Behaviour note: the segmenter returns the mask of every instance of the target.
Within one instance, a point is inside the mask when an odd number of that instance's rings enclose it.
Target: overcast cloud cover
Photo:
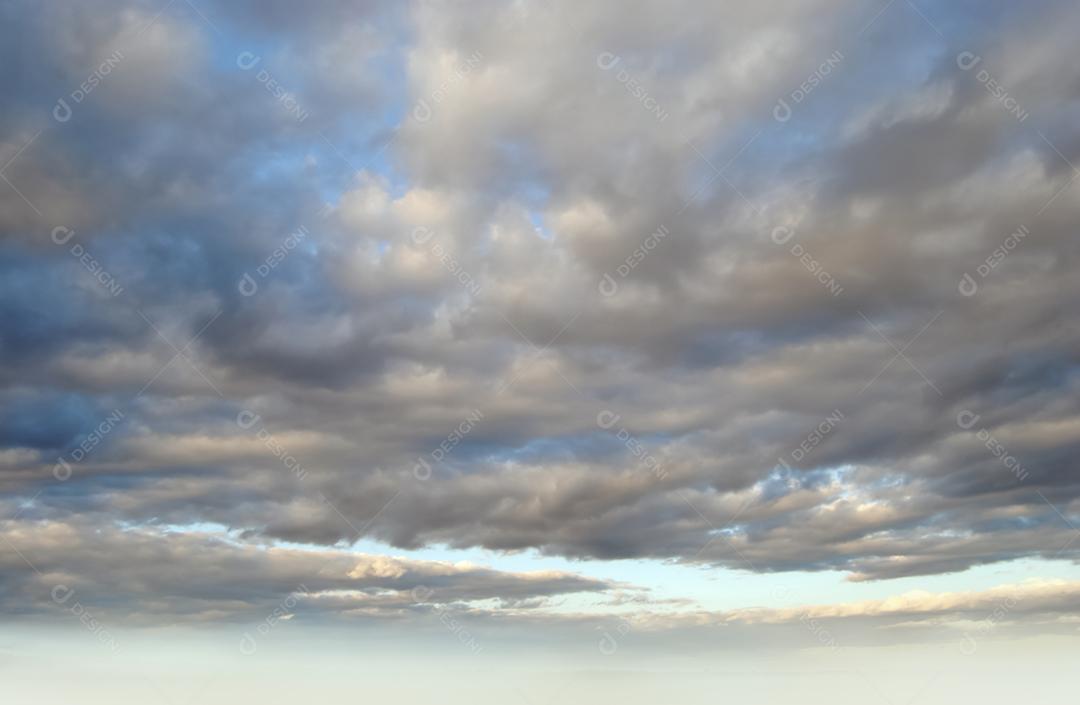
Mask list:
[[[1048,1],[554,2],[105,0],[92,3],[0,1],[0,615],[19,629],[76,628],[82,639],[109,644],[72,614],[74,602],[109,629],[223,628],[229,645],[267,619],[402,634],[431,627],[447,651],[478,651],[468,639],[572,643],[605,656],[604,638],[636,633],[661,654],[705,649],[890,645],[979,638],[1058,639],[1055,654],[1074,649],[1080,604],[1080,276],[1080,62],[1076,61],[1077,3]],[[762,575],[764,591],[717,606],[666,575]],[[868,585],[865,599],[822,599],[821,580]]]

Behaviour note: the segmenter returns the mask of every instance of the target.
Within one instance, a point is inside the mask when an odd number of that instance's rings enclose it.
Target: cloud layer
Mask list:
[[[585,559],[653,558],[763,572],[840,569],[857,581],[946,572],[1022,557],[1076,559],[1080,437],[1079,182],[1080,71],[1073,46],[1078,9],[1066,3],[965,3],[945,9],[830,1],[733,8],[657,2],[628,14],[621,3],[483,3],[466,14],[441,3],[170,3],[121,0],[77,9],[17,1],[0,8],[3,110],[0,120],[0,508],[6,542],[4,610],[33,610],[50,599],[41,587],[66,580],[90,595],[123,594],[133,613],[216,618],[274,603],[299,585],[331,594],[337,611],[412,609],[395,597],[422,584],[463,600],[523,600],[613,586],[576,575],[529,575],[350,554],[346,547],[363,536],[399,549],[479,547]],[[175,565],[178,573],[143,573],[145,565]]]

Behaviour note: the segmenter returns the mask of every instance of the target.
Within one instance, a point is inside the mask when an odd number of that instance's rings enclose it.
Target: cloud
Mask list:
[[[93,526],[171,561],[172,551],[243,556],[261,571],[266,560],[223,538],[165,537],[159,526],[223,525],[243,540],[339,546],[363,535],[393,548],[476,547],[587,559],[653,558],[766,572],[842,569],[855,581],[947,572],[1028,556],[1076,560],[1079,436],[1077,295],[1078,71],[1069,34],[1077,10],[1062,3],[982,4],[973,15],[944,7],[925,19],[900,4],[877,17],[859,3],[830,1],[742,8],[654,5],[628,15],[620,3],[493,3],[463,14],[438,3],[324,3],[300,13],[289,4],[165,8],[118,0],[101,9],[59,14],[30,2],[0,9],[5,110],[0,120],[0,251],[0,509],[46,527]],[[225,568],[204,574],[211,597],[179,593],[149,605],[157,579],[128,596],[147,612],[227,613],[250,587]],[[589,582],[520,579],[462,595],[528,599]],[[59,121],[50,113],[114,50],[126,57]],[[315,563],[292,555],[272,598],[296,587]],[[324,590],[356,590],[343,566]],[[963,51],[980,57],[974,71],[957,62]],[[102,434],[100,425],[119,409],[124,420]],[[373,605],[371,594],[332,599]],[[59,575],[73,557],[47,562]]]
[[[885,599],[830,605],[815,605],[783,609],[742,610],[725,615],[723,619],[735,621],[780,623],[808,618],[839,619],[868,617],[885,618],[910,624],[914,620],[928,620],[949,617],[956,619],[971,619],[973,614],[979,619],[1001,608],[1014,620],[1022,614],[1066,615],[1076,611],[1080,584],[1062,580],[1042,580],[1034,579],[1019,584],[999,586],[978,592],[946,593],[932,593],[925,591],[914,591]]]
[[[207,532],[170,530],[164,528],[106,529],[87,523],[37,522],[8,522],[3,531],[4,544],[15,549],[6,553],[2,563],[7,587],[3,610],[20,614],[57,612],[56,592],[75,591],[82,606],[96,611],[101,619],[138,623],[154,623],[165,620],[242,620],[260,616],[291,595],[300,595],[297,611],[316,619],[322,614],[344,614],[361,609],[375,616],[398,618],[439,605],[492,601],[514,602],[578,592],[603,592],[612,587],[609,583],[558,571],[506,572],[471,564],[416,560],[335,549],[318,551],[248,544]]]

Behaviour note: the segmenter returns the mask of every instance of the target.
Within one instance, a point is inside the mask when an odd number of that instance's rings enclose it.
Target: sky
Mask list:
[[[374,702],[413,703],[860,703],[1058,703],[1076,692],[1080,633],[1080,71],[1075,48],[1080,6],[1063,0],[880,0],[652,1],[103,0],[94,3],[0,0],[0,532],[0,694],[5,702],[193,705]]]

